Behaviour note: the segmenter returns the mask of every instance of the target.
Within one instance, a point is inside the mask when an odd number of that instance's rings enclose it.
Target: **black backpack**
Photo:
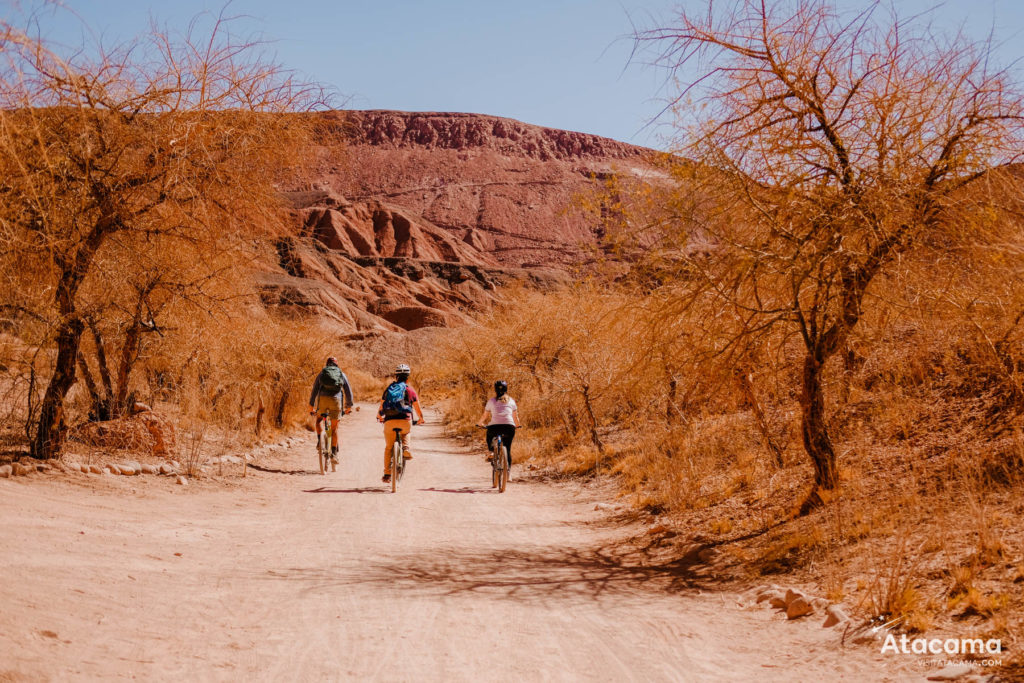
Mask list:
[[[343,384],[343,374],[340,368],[335,365],[328,365],[323,368],[319,375],[320,390],[322,395],[335,395],[341,391]]]

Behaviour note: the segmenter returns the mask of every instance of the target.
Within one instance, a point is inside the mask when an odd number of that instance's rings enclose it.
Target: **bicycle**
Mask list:
[[[322,421],[324,424],[324,428],[319,435],[317,448],[319,469],[321,475],[325,475],[329,462],[332,472],[336,471],[336,465],[331,459],[332,452],[331,451],[331,421],[328,412],[321,412],[317,419],[317,425]]]
[[[392,493],[397,492],[397,484],[404,472],[406,457],[405,459],[402,443],[401,433],[402,429],[398,427],[392,428],[395,433],[395,439],[391,452],[389,468],[390,480]],[[418,423],[414,420],[411,425],[415,425]]]
[[[502,436],[499,434],[494,437],[492,448],[492,455],[489,459],[492,465],[492,488],[497,488],[499,493],[503,493],[507,486],[510,466],[507,448],[502,441]]]

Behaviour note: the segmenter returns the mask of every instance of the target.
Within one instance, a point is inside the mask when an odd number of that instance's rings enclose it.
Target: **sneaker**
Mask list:
[[[384,483],[390,483],[391,479],[391,476],[389,472],[388,473],[384,473],[381,480]]]
[[[409,460],[409,459],[413,459],[413,457],[410,451],[404,451],[403,453],[404,459]]]
[[[331,464],[335,465],[339,464],[337,454],[332,454],[330,460]]]

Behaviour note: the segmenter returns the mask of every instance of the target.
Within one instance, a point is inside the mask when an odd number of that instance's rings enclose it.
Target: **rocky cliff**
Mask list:
[[[303,186],[287,194],[295,218],[292,235],[278,244],[277,266],[261,278],[264,303],[292,315],[316,315],[352,335],[450,324],[464,318],[465,311],[491,303],[496,287],[514,280],[545,288],[567,280],[568,272],[591,259],[599,238],[592,218],[575,207],[611,174],[648,175],[657,172],[649,161],[650,150],[587,134],[544,128],[493,116],[452,113],[414,113],[387,111],[349,111],[320,113],[324,145]]]

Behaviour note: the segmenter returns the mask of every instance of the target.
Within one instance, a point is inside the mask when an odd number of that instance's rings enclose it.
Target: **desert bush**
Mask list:
[[[300,162],[312,119],[297,114],[323,103],[320,90],[302,83],[258,53],[257,45],[233,38],[223,19],[213,16],[209,28],[199,19],[182,35],[156,31],[140,40],[110,48],[102,44],[68,51],[2,21],[0,45],[0,173],[4,178],[4,201],[0,211],[0,281],[11,294],[2,311],[26,329],[24,339],[36,348],[47,349],[45,373],[29,367],[30,377],[43,388],[40,399],[30,389],[26,417],[32,432],[31,453],[48,459],[60,454],[69,423],[65,402],[80,373],[86,377],[95,417],[123,415],[129,404],[130,375],[146,335],[157,332],[167,303],[186,298],[196,305],[208,297],[207,285],[256,237],[272,234],[284,222],[275,184]],[[82,342],[88,328],[96,353],[91,366],[84,360]]]

